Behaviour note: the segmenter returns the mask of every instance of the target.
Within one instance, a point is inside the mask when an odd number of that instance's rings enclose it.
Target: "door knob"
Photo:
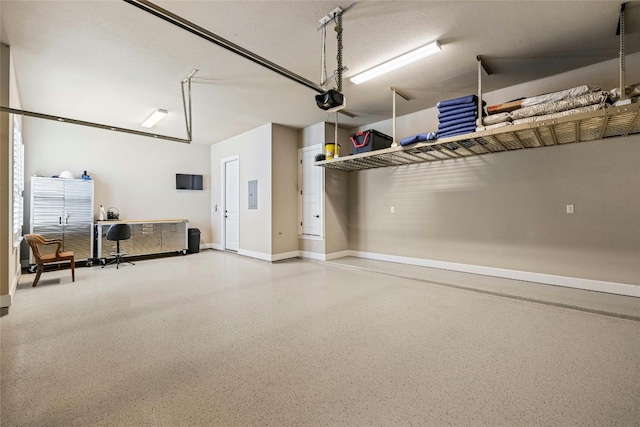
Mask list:
[[[314,217],[319,218],[320,218],[320,215],[314,215]]]

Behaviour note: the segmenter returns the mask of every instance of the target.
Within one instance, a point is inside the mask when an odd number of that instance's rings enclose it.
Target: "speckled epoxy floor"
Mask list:
[[[44,273],[37,288],[30,288],[33,275],[23,275],[10,315],[0,318],[1,372],[1,426],[174,425],[561,425],[640,425],[640,322],[448,287],[319,262],[295,260],[272,264],[228,253],[205,251],[193,255],[141,261],[121,268],[81,268],[76,270],[76,282],[71,284],[68,270]]]

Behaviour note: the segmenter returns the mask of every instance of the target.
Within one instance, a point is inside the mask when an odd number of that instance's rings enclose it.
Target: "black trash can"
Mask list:
[[[188,253],[198,253],[200,249],[200,237],[201,233],[198,228],[188,228]]]

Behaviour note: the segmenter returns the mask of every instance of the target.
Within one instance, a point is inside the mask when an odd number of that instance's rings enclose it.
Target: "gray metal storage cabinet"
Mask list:
[[[165,220],[118,220],[96,221],[96,232],[97,258],[102,264],[115,249],[116,243],[106,240],[106,235],[111,225],[125,223],[131,225],[131,238],[120,242],[120,250],[130,256],[141,256],[172,252],[187,253],[187,219],[167,219]]]
[[[31,177],[31,208],[30,233],[41,235],[49,239],[58,238],[63,240],[62,251],[73,251],[77,262],[85,260],[90,266],[93,252],[93,212],[94,182],[90,180]],[[50,245],[41,249],[43,253],[55,253],[55,245]],[[32,253],[30,255],[30,265],[34,262]]]

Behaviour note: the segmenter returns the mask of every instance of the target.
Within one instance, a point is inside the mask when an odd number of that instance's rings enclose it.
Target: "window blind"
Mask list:
[[[13,115],[13,218],[12,222],[13,226],[13,239],[14,247],[19,245],[22,238],[22,232],[24,213],[24,199],[23,195],[24,189],[24,146],[22,142],[21,125],[21,121],[17,115]]]

